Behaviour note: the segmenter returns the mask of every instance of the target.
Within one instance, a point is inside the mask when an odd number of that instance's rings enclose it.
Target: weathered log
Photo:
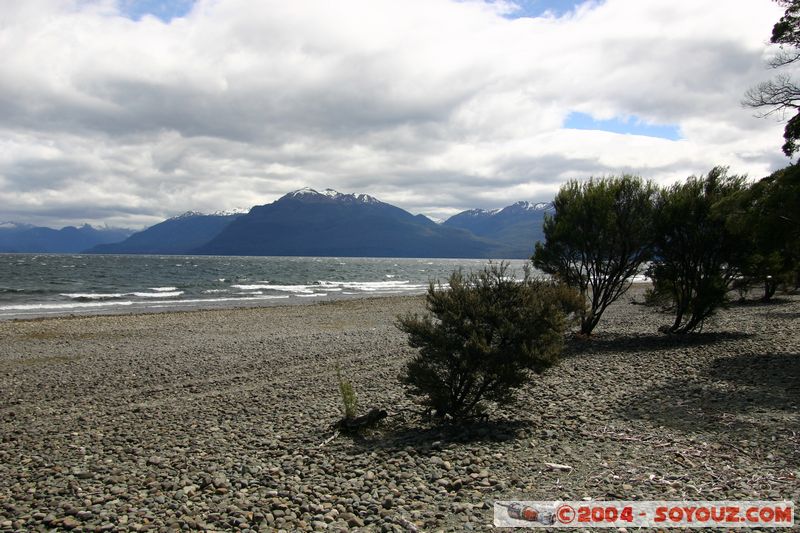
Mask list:
[[[343,431],[351,431],[365,428],[375,424],[388,416],[387,410],[379,409],[372,409],[367,414],[353,418],[344,418],[338,422],[336,426]]]

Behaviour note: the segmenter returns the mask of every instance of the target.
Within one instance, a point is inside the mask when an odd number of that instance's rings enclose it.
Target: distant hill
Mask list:
[[[343,194],[330,189],[321,192],[311,189],[302,189],[288,194],[270,204],[257,206],[231,223],[206,244],[193,251],[203,254],[318,256],[420,257],[484,258],[489,257],[509,257],[507,248],[492,241],[476,236],[464,229],[439,225],[422,215],[415,215],[364,194]]]
[[[527,258],[532,255],[535,243],[537,240],[545,241],[542,228],[545,213],[552,210],[552,203],[533,203],[521,201],[504,208],[491,210],[475,209],[462,212],[444,221],[443,226],[468,230],[477,236],[494,241],[509,251],[510,257],[519,258]]]
[[[171,218],[132,235],[120,242],[95,246],[87,250],[88,253],[109,254],[187,254],[209,242],[228,225],[242,215],[241,213],[225,214],[204,214],[190,211],[178,216]]]
[[[69,226],[58,229],[6,222],[0,224],[0,253],[77,253],[100,244],[118,242],[132,234],[134,230],[115,228],[95,228],[89,225],[84,225],[79,227]]]

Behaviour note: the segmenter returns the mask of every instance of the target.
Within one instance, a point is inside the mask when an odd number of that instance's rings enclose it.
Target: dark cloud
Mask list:
[[[190,209],[212,210],[268,203],[291,189],[307,186],[368,193],[415,212],[442,215],[470,207],[499,207],[517,200],[548,200],[565,179],[630,172],[667,183],[724,163],[734,171],[762,175],[785,164],[779,152],[781,124],[756,120],[738,104],[745,89],[768,76],[763,67],[764,44],[781,8],[768,0],[741,3],[616,0],[587,4],[563,17],[507,19],[501,3],[430,0],[423,4],[378,0],[309,5],[301,2],[228,0],[199,2],[181,18],[139,17],[128,9],[116,13],[107,3],[31,0],[5,9],[0,51],[0,163],[0,220],[51,221],[52,225],[87,222],[141,225]],[[604,132],[561,129],[566,116],[575,110],[600,118],[640,117],[654,123],[679,125],[685,139],[677,142]]]

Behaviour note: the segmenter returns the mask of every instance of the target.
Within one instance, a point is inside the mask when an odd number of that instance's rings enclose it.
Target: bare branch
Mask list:
[[[768,115],[778,111],[783,111],[787,109],[800,109],[800,86],[796,85],[788,75],[780,75],[772,80],[763,82],[745,92],[745,98],[742,102],[744,106],[754,108],[769,107],[774,108],[763,115]]]
[[[769,68],[780,68],[800,60],[800,50],[794,47],[790,49],[782,47],[775,56],[768,61]]]

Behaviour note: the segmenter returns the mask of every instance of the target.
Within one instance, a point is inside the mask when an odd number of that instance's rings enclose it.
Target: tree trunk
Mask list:
[[[683,309],[676,309],[676,316],[675,320],[673,324],[667,331],[670,333],[679,333],[680,326],[684,312]]]
[[[772,297],[775,293],[777,288],[777,281],[771,278],[764,279],[765,280],[763,301],[768,302]]]
[[[598,321],[598,317],[596,317],[591,311],[582,317],[581,322],[581,332],[583,335],[590,336],[592,332]]]

